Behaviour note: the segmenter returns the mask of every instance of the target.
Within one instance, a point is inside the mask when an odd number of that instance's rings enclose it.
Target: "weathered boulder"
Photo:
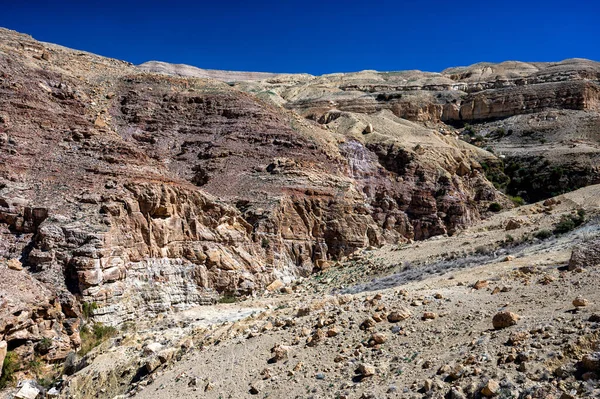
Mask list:
[[[580,268],[592,267],[600,265],[600,240],[594,239],[595,240],[590,240],[578,245],[573,248],[571,257],[569,261],[568,269],[573,270]]]

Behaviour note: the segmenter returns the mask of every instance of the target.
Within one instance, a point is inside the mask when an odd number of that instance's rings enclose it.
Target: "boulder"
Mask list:
[[[19,260],[15,259],[11,259],[7,261],[7,265],[9,269],[19,271],[23,270],[23,268],[22,264]]]
[[[516,324],[520,317],[516,314],[509,311],[501,311],[494,316],[492,322],[494,329],[501,329],[509,327]]]
[[[34,386],[34,385],[27,381],[23,384],[21,388],[14,396],[15,399],[36,399],[40,397],[40,390]]]
[[[487,397],[492,397],[497,395],[500,389],[500,386],[498,382],[492,379],[490,379],[482,389],[481,391],[482,395],[486,396]]]
[[[398,322],[405,320],[411,317],[411,313],[409,309],[402,307],[390,313],[387,318],[389,322],[395,323]]]
[[[358,367],[356,371],[361,377],[370,377],[374,375],[375,373],[375,367],[372,365],[365,363],[361,363]]]
[[[572,251],[571,257],[569,261],[568,270],[572,271],[576,269],[600,265],[600,239],[596,239],[594,240],[590,240],[575,246]]]
[[[589,303],[590,302],[586,299],[580,296],[579,296],[575,298],[572,303],[574,307],[584,307],[588,305]]]

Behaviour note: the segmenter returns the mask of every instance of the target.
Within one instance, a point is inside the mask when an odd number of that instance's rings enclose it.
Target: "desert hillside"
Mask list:
[[[438,73],[416,71],[343,73],[322,75],[217,71],[153,61],[138,65],[37,41],[29,36],[0,27],[0,396],[20,398],[214,397],[375,398],[387,397],[428,398],[598,398],[600,373],[599,217],[600,161],[600,63],[580,58],[550,63],[507,62],[451,68]]]

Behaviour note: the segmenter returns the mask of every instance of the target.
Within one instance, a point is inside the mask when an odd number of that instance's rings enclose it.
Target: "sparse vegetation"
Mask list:
[[[558,223],[555,224],[553,232],[555,234],[563,234],[575,229],[581,225],[585,222],[585,211],[582,209],[578,210],[576,215],[563,215]]]
[[[80,331],[81,343],[82,341],[81,348],[79,354],[83,356],[88,353],[94,348],[99,345],[106,340],[116,335],[117,331],[114,327],[110,326],[106,326],[101,323],[95,323],[91,328],[91,330],[89,326],[84,326]]]
[[[512,196],[508,195],[509,199],[517,206],[521,206],[525,205],[525,203],[524,199],[520,196]]]
[[[488,208],[490,212],[499,212],[502,210],[502,206],[498,203],[496,202],[494,202],[490,204]]]
[[[82,311],[84,318],[88,319],[92,317],[94,313],[94,311],[98,308],[98,304],[95,302],[84,302],[82,305]]]
[[[6,356],[3,362],[2,367],[2,374],[0,377],[0,390],[6,387],[14,381],[14,376],[15,372],[19,370],[18,357],[13,351],[9,351]]]
[[[534,233],[534,237],[539,238],[537,239],[543,240],[547,239],[553,236],[553,233],[549,230],[544,229]]]
[[[228,303],[233,303],[237,302],[237,298],[235,296],[231,295],[222,295],[224,296],[220,297],[218,302],[227,304]]]
[[[268,238],[264,237],[263,237],[261,241],[261,247],[265,249],[266,249],[270,248],[270,242]]]
[[[44,337],[37,343],[36,347],[36,351],[39,353],[44,354],[48,352],[52,347],[52,340],[46,337]]]

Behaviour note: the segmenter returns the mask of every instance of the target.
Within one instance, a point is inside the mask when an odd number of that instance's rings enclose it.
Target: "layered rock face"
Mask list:
[[[365,71],[356,73],[327,75],[318,77],[295,75],[274,77],[258,82],[237,82],[236,86],[295,111],[324,125],[328,125],[341,114],[376,115],[386,109],[399,117],[426,124],[449,124],[443,130],[470,124],[470,141],[493,151],[505,160],[505,174],[512,179],[507,193],[521,196],[529,201],[537,201],[600,181],[600,173],[597,166],[600,159],[600,137],[598,133],[600,86],[600,64],[589,60],[572,59],[556,63],[537,63],[505,62],[498,64],[477,64],[467,67],[451,68],[440,73],[427,73],[418,71],[386,72]]]
[[[111,324],[214,301],[223,293],[248,294],[261,290],[272,281],[307,274],[363,247],[452,233],[480,219],[491,201],[507,202],[484,177],[480,163],[494,161],[494,156],[442,132],[409,122],[386,110],[376,115],[333,112],[325,126],[306,120],[295,113],[218,81],[147,73],[129,64],[34,41],[29,37],[2,29],[0,39],[0,255],[8,261],[19,260],[25,269],[6,271],[34,281],[31,287],[44,293],[39,312],[0,329],[0,338],[6,339],[11,349],[23,345],[30,349],[41,341],[49,319],[56,321],[48,353],[56,360],[78,345],[77,325],[82,303],[93,303],[93,319]],[[14,338],[17,324],[29,332],[26,338]]]
[[[596,62],[579,59],[573,59],[555,63],[537,63],[505,62],[498,64],[481,63],[467,67],[451,68],[439,73],[430,73],[418,71],[383,72],[370,71],[309,77],[302,75],[285,75],[264,80],[260,82],[238,82],[239,86],[247,90],[269,92],[287,107],[317,120],[333,109],[350,112],[371,113],[386,109],[390,110],[398,117],[416,121],[439,121],[451,124],[473,123],[538,112],[550,108],[600,111],[600,66]]]

